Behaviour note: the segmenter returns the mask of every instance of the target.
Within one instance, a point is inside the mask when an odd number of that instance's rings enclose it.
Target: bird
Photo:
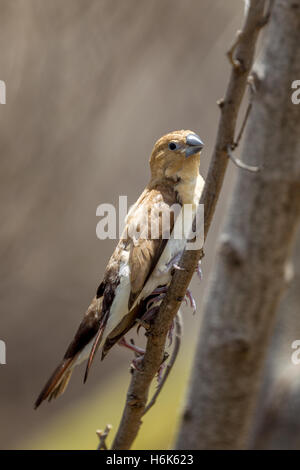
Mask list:
[[[185,237],[179,239],[164,237],[162,223],[163,217],[170,218],[170,233],[174,229],[175,217],[171,207],[176,204],[183,208],[188,205],[196,212],[204,185],[204,178],[199,174],[201,150],[205,147],[200,137],[192,130],[181,130],[171,132],[158,139],[153,148],[150,158],[151,178],[144,190],[127,214],[124,228],[119,241],[109,261],[102,280],[62,360],[45,385],[35,403],[35,409],[46,399],[50,400],[59,396],[65,391],[73,371],[76,366],[87,360],[84,382],[87,378],[94,357],[98,349],[102,349],[101,360],[116,343],[137,350],[133,345],[126,342],[125,334],[153,314],[155,299],[161,300],[171,280],[174,267],[184,251],[187,241]],[[156,237],[139,237],[135,234],[144,227],[151,228],[147,216],[151,212],[151,220],[158,223],[158,233]]]

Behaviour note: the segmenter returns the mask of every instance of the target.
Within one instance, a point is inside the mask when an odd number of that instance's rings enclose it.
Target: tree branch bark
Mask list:
[[[184,251],[180,265],[185,270],[176,270],[167,293],[149,333],[147,343],[146,350],[141,369],[134,371],[129,388],[121,422],[111,449],[129,449],[137,435],[141,424],[141,419],[146,406],[150,385],[163,359],[164,350],[168,331],[184,297],[188,286],[195,270],[199,259],[203,256],[202,250]],[[257,37],[264,18],[264,0],[253,0],[249,3],[243,27],[233,51],[237,66],[233,66],[225,98],[220,105],[221,114],[216,142],[203,194],[200,203],[204,204],[205,228],[205,238],[208,232],[222,185],[228,162],[227,147],[233,143],[238,113],[247,84],[248,75],[252,65]]]
[[[299,341],[300,325],[299,307],[300,303],[300,227],[299,227],[296,241],[291,258],[286,266],[285,292],[281,300],[276,316],[276,322],[264,367],[263,381],[258,398],[250,437],[248,443],[249,448],[270,450],[279,449],[300,449],[300,373],[299,364],[295,364],[295,355],[298,360],[298,348],[293,348],[295,340]]]
[[[177,441],[177,449],[232,449],[243,448],[250,426],[261,373],[275,314],[285,283],[285,264],[289,256],[300,215],[300,122],[299,107],[291,102],[291,83],[300,76],[300,0],[275,0],[269,26],[263,45],[262,61],[257,68],[257,89],[247,130],[242,160],[263,165],[263,170],[255,174],[240,171],[233,195],[226,225],[220,241],[215,270],[204,308],[204,317],[192,374],[190,390]]]

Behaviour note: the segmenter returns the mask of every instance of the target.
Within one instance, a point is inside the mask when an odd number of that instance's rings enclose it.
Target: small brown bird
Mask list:
[[[162,293],[170,282],[173,267],[180,257],[186,245],[186,238],[177,239],[164,237],[161,220],[166,217],[171,221],[170,233],[174,226],[174,214],[170,207],[175,204],[191,204],[195,214],[204,184],[204,180],[199,173],[200,155],[203,145],[200,137],[190,130],[180,130],[165,135],[156,142],[150,158],[151,180],[137,201],[128,213],[125,227],[119,242],[106,268],[103,279],[93,299],[82,320],[76,333],[65,354],[63,359],[46,384],[35,403],[36,409],[45,398],[49,400],[63,394],[75,366],[88,359],[85,380],[97,349],[102,346],[102,360],[113,345],[118,342],[123,345],[134,349],[132,345],[126,343],[124,336],[139,320],[150,316],[148,306],[156,295],[161,298]],[[157,237],[136,237],[135,235],[145,224],[145,216],[151,212],[151,221],[159,220]],[[147,227],[151,233],[150,223],[147,218]]]

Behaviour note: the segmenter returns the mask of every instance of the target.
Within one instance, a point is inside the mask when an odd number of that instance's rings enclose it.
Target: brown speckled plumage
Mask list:
[[[62,394],[68,383],[74,366],[88,356],[88,363],[85,376],[85,380],[98,347],[102,344],[102,358],[106,355],[110,348],[135,325],[136,319],[142,315],[148,293],[147,286],[156,283],[152,279],[160,262],[170,240],[163,238],[161,231],[161,221],[163,217],[170,217],[170,232],[174,224],[174,215],[170,207],[176,203],[197,205],[203,185],[203,180],[199,174],[200,154],[201,148],[195,148],[194,153],[185,154],[186,149],[193,147],[186,142],[189,135],[199,139],[192,131],[176,131],[166,135],[157,141],[154,147],[150,158],[151,180],[127,216],[126,225],[122,236],[106,268],[103,279],[92,302],[87,310],[74,338],[70,344],[61,363],[49,379],[35,403],[37,408],[43,400],[54,398]],[[132,228],[145,225],[144,218],[151,208],[154,211],[152,215],[159,221],[159,238],[135,238],[131,236]],[[151,235],[150,224],[148,219],[148,230]],[[170,149],[170,142],[172,146],[176,149]]]

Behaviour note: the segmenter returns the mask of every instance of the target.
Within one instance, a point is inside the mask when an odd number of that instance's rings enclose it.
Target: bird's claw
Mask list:
[[[140,371],[142,370],[141,365],[142,361],[144,357],[144,355],[140,355],[140,356],[133,359],[130,366],[132,373],[135,370]]]
[[[161,364],[157,372],[157,380],[158,386],[159,386],[163,377],[163,371],[166,365],[166,361],[169,357],[169,355],[165,350],[164,355],[164,356]]]
[[[127,348],[133,351],[137,356],[137,357],[142,356],[144,355],[145,351],[144,349],[139,347],[134,344],[133,339],[129,344],[126,340],[125,337],[122,337],[118,342],[119,345]]]
[[[186,306],[187,305],[189,300],[190,304],[190,305],[193,310],[193,314],[197,313],[196,312],[197,307],[196,306],[196,302],[194,298],[190,289],[187,289],[185,297]]]
[[[138,323],[137,332],[138,334],[141,327],[143,327],[147,332],[150,328],[150,326],[149,322],[146,321],[142,319],[136,319],[136,323]]]
[[[160,286],[162,287],[158,287],[152,292],[148,301],[146,304],[146,310],[144,314],[142,315],[140,324],[141,322],[150,324],[149,323],[153,318],[157,312],[162,301],[167,291],[167,286]],[[140,326],[144,326],[141,323],[138,328],[139,330]]]
[[[196,272],[198,277],[201,282],[203,278],[203,275],[201,267],[201,260],[199,260],[196,268]]]
[[[158,385],[160,384],[163,376],[163,371],[165,367],[165,363],[163,362],[160,366],[157,372],[157,381]]]
[[[180,267],[178,264],[174,263],[173,263],[172,267],[176,270],[183,271],[185,271],[185,268]]]
[[[169,346],[169,348],[172,344],[173,340],[173,334],[175,323],[173,319],[172,324],[168,332]]]

